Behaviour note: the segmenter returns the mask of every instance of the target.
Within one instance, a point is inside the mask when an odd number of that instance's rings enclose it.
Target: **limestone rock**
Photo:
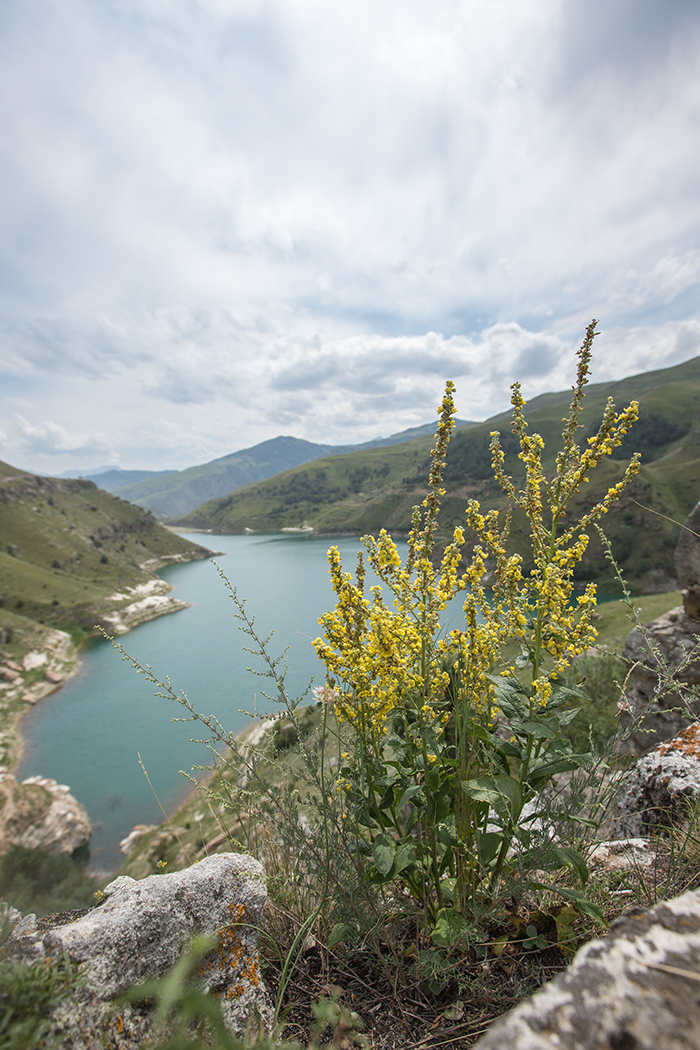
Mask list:
[[[694,722],[675,737],[640,758],[626,774],[616,796],[613,818],[613,834],[620,838],[648,835],[651,829],[682,824],[687,818],[687,804],[689,800],[700,798],[700,723]]]
[[[580,949],[566,972],[495,1023],[488,1033],[473,1046],[475,1050],[620,1050],[693,1050],[700,1045],[700,999],[697,981],[697,960],[700,953],[700,892],[694,891],[650,909],[632,908],[611,925],[607,938],[594,940]]]
[[[119,842],[120,851],[126,856],[130,855],[144,836],[157,828],[159,825],[149,825],[139,824],[134,826],[129,834]]]
[[[640,723],[628,738],[628,748],[638,755],[661,742],[675,736],[700,715],[700,706],[697,702],[688,704],[683,687],[700,684],[700,660],[689,658],[700,641],[700,623],[687,614],[683,607],[678,607],[658,618],[647,629],[648,638],[638,629],[632,630],[626,639],[622,655],[630,666],[634,665],[626,691],[620,720],[623,730],[640,717]],[[658,650],[680,688],[675,688],[663,693],[659,691],[659,667],[654,649]]]
[[[76,1023],[79,1031],[65,1045],[76,1050],[100,1050],[107,1044],[115,1050],[140,1047],[150,1030],[150,1012],[144,1004],[113,1007],[113,999],[126,990],[169,971],[196,933],[217,935],[214,949],[201,961],[200,972],[202,983],[219,1000],[228,1027],[239,1034],[256,1007],[264,1018],[269,1017],[269,1005],[260,974],[257,946],[259,919],[267,897],[262,867],[254,858],[228,853],[210,857],[184,871],[148,877],[139,882],[122,876],[106,888],[106,900],[91,911],[51,917],[25,929],[26,918],[13,933],[4,951],[22,959],[46,958],[61,959],[64,953],[81,966],[85,984],[70,1005],[59,1007],[53,1017],[59,1031],[69,1032]]]
[[[700,502],[698,502],[686,521],[677,545],[674,557],[676,572],[682,589],[700,586]]]
[[[15,845],[57,853],[72,853],[87,843],[91,837],[92,829],[88,816],[83,807],[72,795],[68,786],[59,784],[54,780],[37,776],[30,777],[19,784],[12,775],[2,772],[0,776],[0,856]]]
[[[589,868],[602,867],[608,871],[638,870],[651,867],[654,863],[656,855],[649,837],[634,837],[610,840],[598,842],[586,859]]]

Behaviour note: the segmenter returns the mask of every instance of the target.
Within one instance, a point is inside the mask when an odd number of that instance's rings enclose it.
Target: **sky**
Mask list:
[[[447,378],[455,380],[459,417],[478,421],[508,407],[510,382],[521,380],[526,397],[572,385],[577,349],[589,320],[599,319],[592,379],[602,381],[673,365],[700,355],[700,5],[694,0],[243,0],[24,0],[0,5],[0,459],[45,475],[112,464],[128,469],[180,469],[285,434],[333,445],[360,442],[432,420]]]

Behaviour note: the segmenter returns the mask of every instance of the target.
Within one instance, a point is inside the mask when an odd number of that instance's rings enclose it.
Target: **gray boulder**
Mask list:
[[[700,502],[698,502],[686,521],[677,545],[674,557],[676,572],[682,589],[700,587]]]
[[[675,737],[638,759],[632,768],[626,772],[616,796],[612,824],[613,836],[617,838],[633,838],[649,835],[651,831],[681,825],[688,819],[688,801],[700,798],[700,723],[694,722]]]
[[[36,776],[30,777],[18,784],[13,776],[5,772],[0,772],[0,856],[14,845],[56,853],[71,853],[88,842],[92,833],[92,828],[85,809],[72,795],[68,786],[59,784],[55,780]]]
[[[64,914],[37,921],[29,915],[18,924],[5,948],[5,953],[28,961],[41,958],[62,959],[65,954],[80,967],[85,983],[69,1006],[59,1007],[54,1017],[58,1032],[70,1033],[66,1047],[97,1050],[105,1045],[120,1049],[140,1046],[150,1031],[150,1012],[143,1004],[134,1006],[114,1005],[115,998],[131,987],[168,972],[197,933],[216,936],[216,944],[199,965],[200,980],[207,991],[218,999],[228,1028],[240,1034],[256,1008],[264,1019],[269,1015],[268,999],[261,979],[257,946],[259,920],[267,895],[261,864],[249,857],[230,853],[214,855],[185,870],[171,874],[150,876],[138,882],[123,876],[105,888],[106,901],[88,912]]]
[[[620,718],[621,729],[628,729],[627,747],[635,754],[639,755],[663,741],[674,737],[700,715],[700,704],[688,695],[688,687],[700,685],[700,661],[697,649],[700,642],[700,622],[688,614],[684,607],[678,607],[665,614],[650,624],[645,633],[635,628],[627,637],[622,655],[632,669],[625,695]],[[660,675],[659,657],[666,665],[668,673]]]
[[[607,938],[594,940],[579,950],[566,972],[495,1023],[488,1033],[474,1045],[473,1050],[624,1050],[695,1050],[700,1044],[700,1003],[697,962],[700,952],[700,892],[694,891],[650,909],[632,908],[611,925]]]
[[[634,722],[634,727],[627,740],[628,749],[638,755],[664,740],[675,736],[696,717],[700,716],[700,706],[697,701],[687,701],[687,687],[700,684],[700,586],[700,502],[687,518],[675,551],[675,566],[680,586],[683,592],[683,605],[655,620],[644,632],[635,628],[627,637],[622,655],[632,668],[621,716],[621,727],[627,730]],[[667,673],[660,673],[659,657],[667,664]],[[681,688],[668,688],[671,674]]]

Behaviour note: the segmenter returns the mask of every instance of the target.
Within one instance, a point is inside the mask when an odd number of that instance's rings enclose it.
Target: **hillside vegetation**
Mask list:
[[[610,395],[620,408],[633,399],[640,401],[640,420],[623,448],[599,468],[594,482],[571,510],[577,516],[623,476],[626,456],[640,450],[643,468],[616,508],[603,524],[630,584],[637,593],[670,590],[674,584],[673,554],[680,527],[668,518],[682,523],[700,496],[700,357],[675,367],[588,387],[583,416],[582,440],[594,432]],[[409,531],[412,507],[424,498],[432,439],[427,437],[386,448],[375,448],[315,461],[207,503],[179,520],[177,524],[220,532],[267,531],[306,526],[324,534],[376,532],[383,527],[397,535]],[[502,413],[487,421],[457,430],[452,439],[445,479],[442,524],[446,531],[464,520],[465,501],[474,497],[487,506],[504,507],[505,497],[490,476],[489,432],[500,429],[506,454],[506,468],[518,482],[523,472],[510,431],[510,413]],[[549,450],[559,448],[562,415],[571,397],[570,390],[538,396],[527,407],[530,430],[540,432]],[[613,585],[609,565],[595,535],[580,570],[580,580],[594,579],[604,587]],[[515,517],[512,536],[513,549],[527,555],[523,523]],[[544,463],[549,468],[553,467],[553,450]]]
[[[207,549],[187,541],[158,524],[152,515],[96,487],[92,482],[80,479],[59,479],[35,476],[0,462],[0,623],[6,610],[43,625],[64,627],[74,631],[90,631],[102,614],[129,602],[126,592],[154,580],[154,570],[165,562],[205,557]]]
[[[148,478],[133,484],[116,484],[119,480],[112,471],[107,479],[100,476],[94,478],[97,484],[153,512],[161,520],[176,518],[189,513],[204,502],[225,495],[250,483],[266,479],[290,469],[330,455],[340,455],[363,449],[389,446],[432,432],[432,426],[428,424],[359,445],[351,446],[336,446],[315,443],[288,436],[280,436],[201,465]],[[465,421],[455,420],[458,426],[468,425]]]

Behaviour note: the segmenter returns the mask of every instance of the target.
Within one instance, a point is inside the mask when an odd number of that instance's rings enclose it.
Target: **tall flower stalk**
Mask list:
[[[458,525],[438,561],[436,551],[444,472],[455,411],[453,382],[446,383],[431,461],[428,496],[413,513],[405,564],[387,531],[363,538],[367,560],[381,583],[366,590],[364,558],[360,555],[354,577],[343,570],[337,548],[329,550],[330,573],[338,604],[319,620],[324,635],[313,643],[326,668],[338,719],[346,728],[346,746],[336,782],[357,833],[357,854],[371,883],[401,883],[422,908],[435,943],[451,945],[499,892],[516,856],[519,864],[554,871],[568,866],[584,884],[587,874],[583,858],[566,846],[539,843],[527,805],[556,774],[585,765],[591,756],[574,753],[564,730],[580,709],[571,705],[585,696],[580,686],[568,684],[565,674],[573,659],[594,644],[595,584],[574,598],[574,572],[590,541],[586,529],[608,512],[639,468],[638,456],[633,457],[621,480],[579,520],[569,521],[570,505],[597,466],[619,446],[639,414],[636,401],[620,412],[609,399],[598,432],[580,446],[581,415],[597,323],[592,321],[579,351],[577,375],[552,476],[543,469],[543,437],[529,432],[520,384],[512,385],[512,429],[526,473],[520,489],[507,472],[499,433],[491,434],[492,471],[508,499],[507,510],[483,512],[476,499],[467,503],[465,525],[472,538],[470,558],[464,564],[466,529]],[[512,511],[524,512],[529,528],[532,569],[526,574],[521,555],[508,552]],[[459,592],[463,595],[463,622],[451,631],[444,628],[442,615]],[[506,658],[516,642],[521,654],[513,661]],[[571,889],[567,893],[583,906],[583,895]]]

